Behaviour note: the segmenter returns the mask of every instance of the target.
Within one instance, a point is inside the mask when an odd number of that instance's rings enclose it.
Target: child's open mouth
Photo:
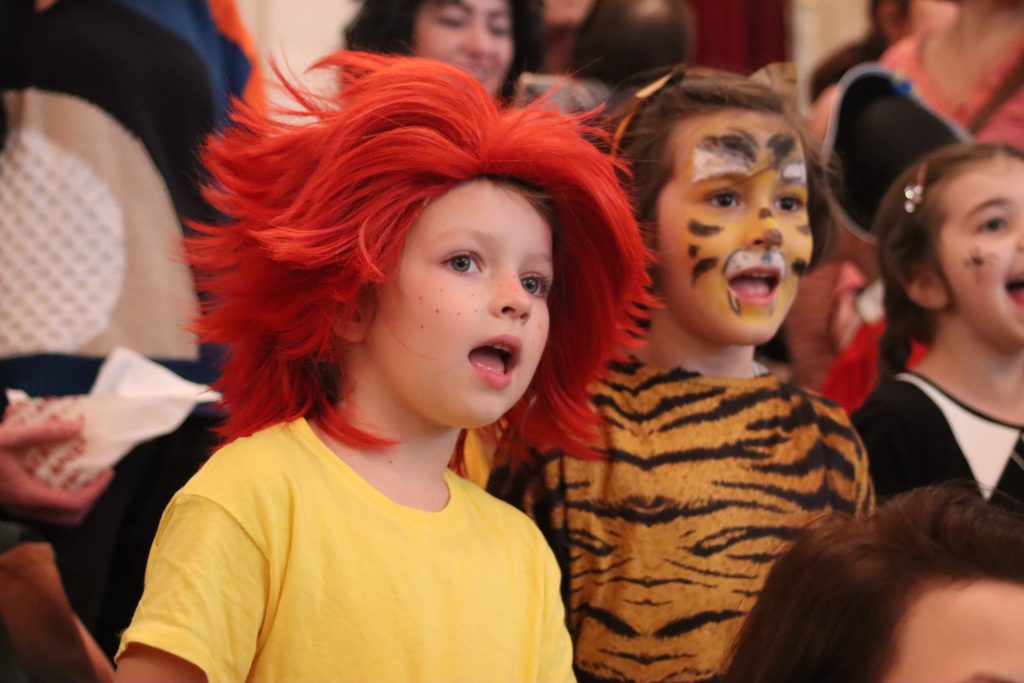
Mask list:
[[[1018,306],[1024,307],[1024,274],[1011,278],[1007,283],[1006,287],[1007,291],[1010,296]]]
[[[505,388],[511,381],[511,374],[517,363],[520,348],[518,340],[511,338],[503,338],[488,342],[471,350],[468,356],[470,363],[485,380],[489,384],[496,388]]]
[[[774,302],[774,295],[781,278],[781,272],[775,268],[762,268],[758,267],[744,270],[728,277],[730,296],[736,304],[758,306],[769,305]]]

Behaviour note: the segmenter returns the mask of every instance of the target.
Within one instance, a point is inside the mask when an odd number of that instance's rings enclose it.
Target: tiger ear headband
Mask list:
[[[776,62],[768,64],[751,74],[749,79],[770,88],[792,108],[796,107],[798,97],[797,68],[796,64],[792,62]]]
[[[652,98],[667,85],[673,81],[680,82],[686,78],[685,70],[683,65],[678,65],[667,73],[653,82],[643,87],[632,96],[630,108],[620,121],[613,134],[611,152],[612,159],[617,158],[621,149],[621,142],[629,125],[645,103]]]
[[[621,143],[629,126],[646,102],[652,99],[669,84],[683,82],[687,77],[685,66],[680,64],[661,77],[640,89],[633,95],[630,108],[617,125],[612,140],[611,157],[617,158],[621,150]],[[797,74],[796,65],[791,62],[778,62],[766,65],[749,76],[750,80],[763,84],[770,88],[791,105],[796,101],[797,85]]]

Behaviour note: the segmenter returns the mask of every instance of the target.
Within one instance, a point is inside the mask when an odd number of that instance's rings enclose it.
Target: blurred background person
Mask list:
[[[346,48],[385,53],[406,54],[435,59],[454,65],[472,74],[496,97],[511,98],[520,75],[525,71],[539,69],[542,57],[541,18],[533,0],[364,0],[356,16],[343,32]]]
[[[543,68],[536,70],[545,73],[559,74],[569,71],[572,52],[581,27],[591,12],[595,0],[544,0],[543,6],[544,34],[545,43]]]
[[[828,55],[815,67],[810,84],[810,95],[812,100],[816,100],[828,86],[836,84],[845,73],[858,64],[877,61],[888,47],[906,36],[914,34],[932,34],[946,27],[955,17],[957,9],[956,0],[871,0],[869,7],[870,30],[863,38],[840,48]]]
[[[1024,2],[1020,0],[960,0],[957,19],[935,35],[913,34],[894,45],[879,59],[882,64],[905,75],[923,100],[936,111],[963,126],[981,142],[1005,142],[1024,150]]]
[[[178,254],[187,220],[213,217],[198,191],[203,172],[197,157],[205,138],[225,121],[231,97],[242,97],[259,108],[263,98],[253,45],[232,0],[167,3],[154,0],[66,0],[39,2],[19,0],[3,3],[0,20],[8,37],[0,77],[7,130],[0,156],[0,348],[0,387],[21,389],[33,396],[88,394],[103,360],[118,346],[133,349],[191,381],[210,384],[218,373],[218,349],[200,345],[185,323],[199,308],[195,281]],[[95,487],[107,486],[92,502],[87,494],[69,506],[25,504],[38,493],[24,476],[6,479],[5,517],[35,525],[51,545],[72,607],[108,654],[112,654],[140,596],[145,563],[159,517],[171,496],[209,455],[218,414],[197,409],[175,432],[137,446]]]
[[[859,64],[878,61],[888,47],[910,35],[932,35],[944,29],[955,20],[958,10],[958,0],[872,0],[869,7],[870,29],[867,35],[858,41],[840,48],[827,57],[815,68],[810,80],[810,96],[812,103],[809,124],[812,133],[823,140],[836,95],[835,87],[844,74]]]
[[[585,111],[605,103],[607,113],[611,112],[637,88],[647,83],[654,73],[685,62],[689,56],[691,20],[686,4],[675,0],[596,0],[580,28],[574,43],[566,74],[554,73],[539,74],[528,72],[523,74],[517,87],[517,101],[525,102],[552,91],[553,104],[563,111]]]

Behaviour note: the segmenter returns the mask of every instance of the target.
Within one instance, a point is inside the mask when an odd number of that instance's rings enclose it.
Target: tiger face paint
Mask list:
[[[761,344],[774,336],[794,298],[800,277],[808,267],[813,245],[807,210],[808,192],[803,148],[798,138],[781,117],[773,114],[741,110],[683,121],[673,135],[674,174],[658,195],[656,212],[661,278],[666,308],[678,326],[710,343],[725,346]]]

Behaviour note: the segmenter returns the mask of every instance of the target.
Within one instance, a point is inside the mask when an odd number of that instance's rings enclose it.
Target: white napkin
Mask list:
[[[22,464],[38,478],[52,485],[74,490],[89,483],[103,470],[114,465],[138,444],[174,431],[181,425],[197,403],[221,400],[220,396],[205,385],[190,382],[132,350],[117,346],[103,363],[90,393],[86,395],[32,398],[20,390],[8,389],[6,393],[9,404],[3,422],[11,424],[29,424],[55,418],[84,420],[81,436],[64,442],[27,449],[22,453]]]

